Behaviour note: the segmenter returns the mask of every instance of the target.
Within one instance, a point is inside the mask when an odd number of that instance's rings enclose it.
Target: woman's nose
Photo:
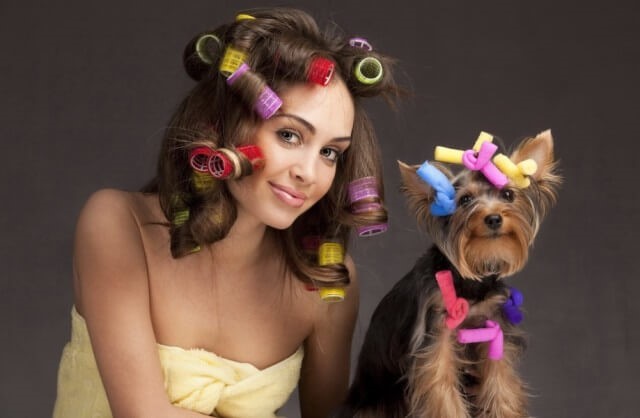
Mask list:
[[[314,182],[316,173],[315,166],[315,161],[310,156],[304,155],[305,156],[300,155],[293,163],[290,170],[291,175],[299,182],[305,183],[305,184]]]

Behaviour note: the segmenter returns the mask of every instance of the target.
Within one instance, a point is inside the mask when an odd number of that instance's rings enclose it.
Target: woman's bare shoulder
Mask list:
[[[123,220],[123,215],[131,216],[137,220],[150,221],[154,218],[156,222],[162,222],[164,219],[159,203],[157,195],[137,192],[133,192],[109,188],[105,188],[96,191],[89,196],[81,212],[80,217],[86,216],[117,220]]]
[[[112,189],[102,189],[93,193],[87,200],[81,211],[76,225],[74,249],[74,271],[76,299],[81,312],[89,289],[104,289],[105,284],[110,287],[124,278],[139,277],[146,282],[146,259],[144,241],[141,234],[140,219],[149,218],[153,212],[153,206],[150,200],[141,194]]]

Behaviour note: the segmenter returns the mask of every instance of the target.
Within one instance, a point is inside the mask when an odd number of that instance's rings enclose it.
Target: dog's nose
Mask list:
[[[487,216],[486,216],[484,220],[485,224],[492,230],[496,230],[500,228],[502,224],[502,218],[500,215],[496,214],[492,214]]]

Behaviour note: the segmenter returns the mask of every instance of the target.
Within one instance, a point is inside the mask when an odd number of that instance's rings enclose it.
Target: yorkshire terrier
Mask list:
[[[459,163],[463,155],[476,162],[484,157],[492,169],[501,166],[504,181],[496,186],[487,171],[467,167],[455,174],[442,164],[410,166],[399,161],[403,190],[410,208],[432,239],[433,245],[383,299],[373,314],[360,354],[357,367],[347,400],[339,413],[339,417],[430,418],[504,418],[527,417],[527,388],[515,369],[525,346],[525,334],[516,326],[522,318],[520,292],[506,285],[503,279],[521,270],[528,260],[529,251],[543,219],[555,202],[561,179],[556,170],[551,132],[545,131],[534,137],[523,140],[509,157],[501,154],[489,161],[480,149],[480,138],[473,150],[464,152],[440,147],[441,161]],[[427,182],[421,172],[426,166],[441,175]],[[449,197],[443,184],[443,180],[450,188]]]

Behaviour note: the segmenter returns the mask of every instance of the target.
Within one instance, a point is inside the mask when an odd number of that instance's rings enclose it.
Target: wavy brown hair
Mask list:
[[[225,237],[236,219],[236,206],[224,180],[202,179],[195,176],[189,162],[189,152],[196,147],[225,148],[234,153],[238,145],[246,145],[263,120],[252,109],[262,89],[267,86],[277,93],[296,83],[305,83],[311,58],[321,57],[331,60],[335,65],[334,76],[344,81],[354,101],[355,115],[351,144],[338,162],[334,181],[328,193],[308,211],[303,214],[286,230],[269,229],[279,243],[287,268],[301,280],[319,286],[341,286],[349,283],[348,272],[344,265],[318,266],[315,258],[302,249],[303,237],[316,236],[341,242],[346,248],[352,227],[387,222],[387,213],[382,204],[376,211],[354,214],[350,209],[347,188],[350,181],[369,176],[377,177],[381,204],[384,197],[380,154],[372,125],[362,107],[360,98],[382,96],[391,106],[400,91],[393,78],[391,59],[376,52],[350,45],[347,36],[335,27],[322,32],[313,18],[303,11],[289,8],[272,8],[244,11],[255,19],[238,20],[198,34],[188,43],[183,56],[186,71],[197,83],[180,105],[171,120],[163,141],[156,176],[142,191],[159,194],[162,209],[169,222],[172,256],[177,257],[188,255],[200,246],[215,242]],[[229,86],[219,68],[225,49],[230,46],[247,53],[245,62],[251,69]],[[353,68],[364,57],[375,57],[382,64],[383,76],[376,84],[363,84],[355,78]],[[250,175],[252,170],[242,153],[236,152],[242,166],[241,176]]]

